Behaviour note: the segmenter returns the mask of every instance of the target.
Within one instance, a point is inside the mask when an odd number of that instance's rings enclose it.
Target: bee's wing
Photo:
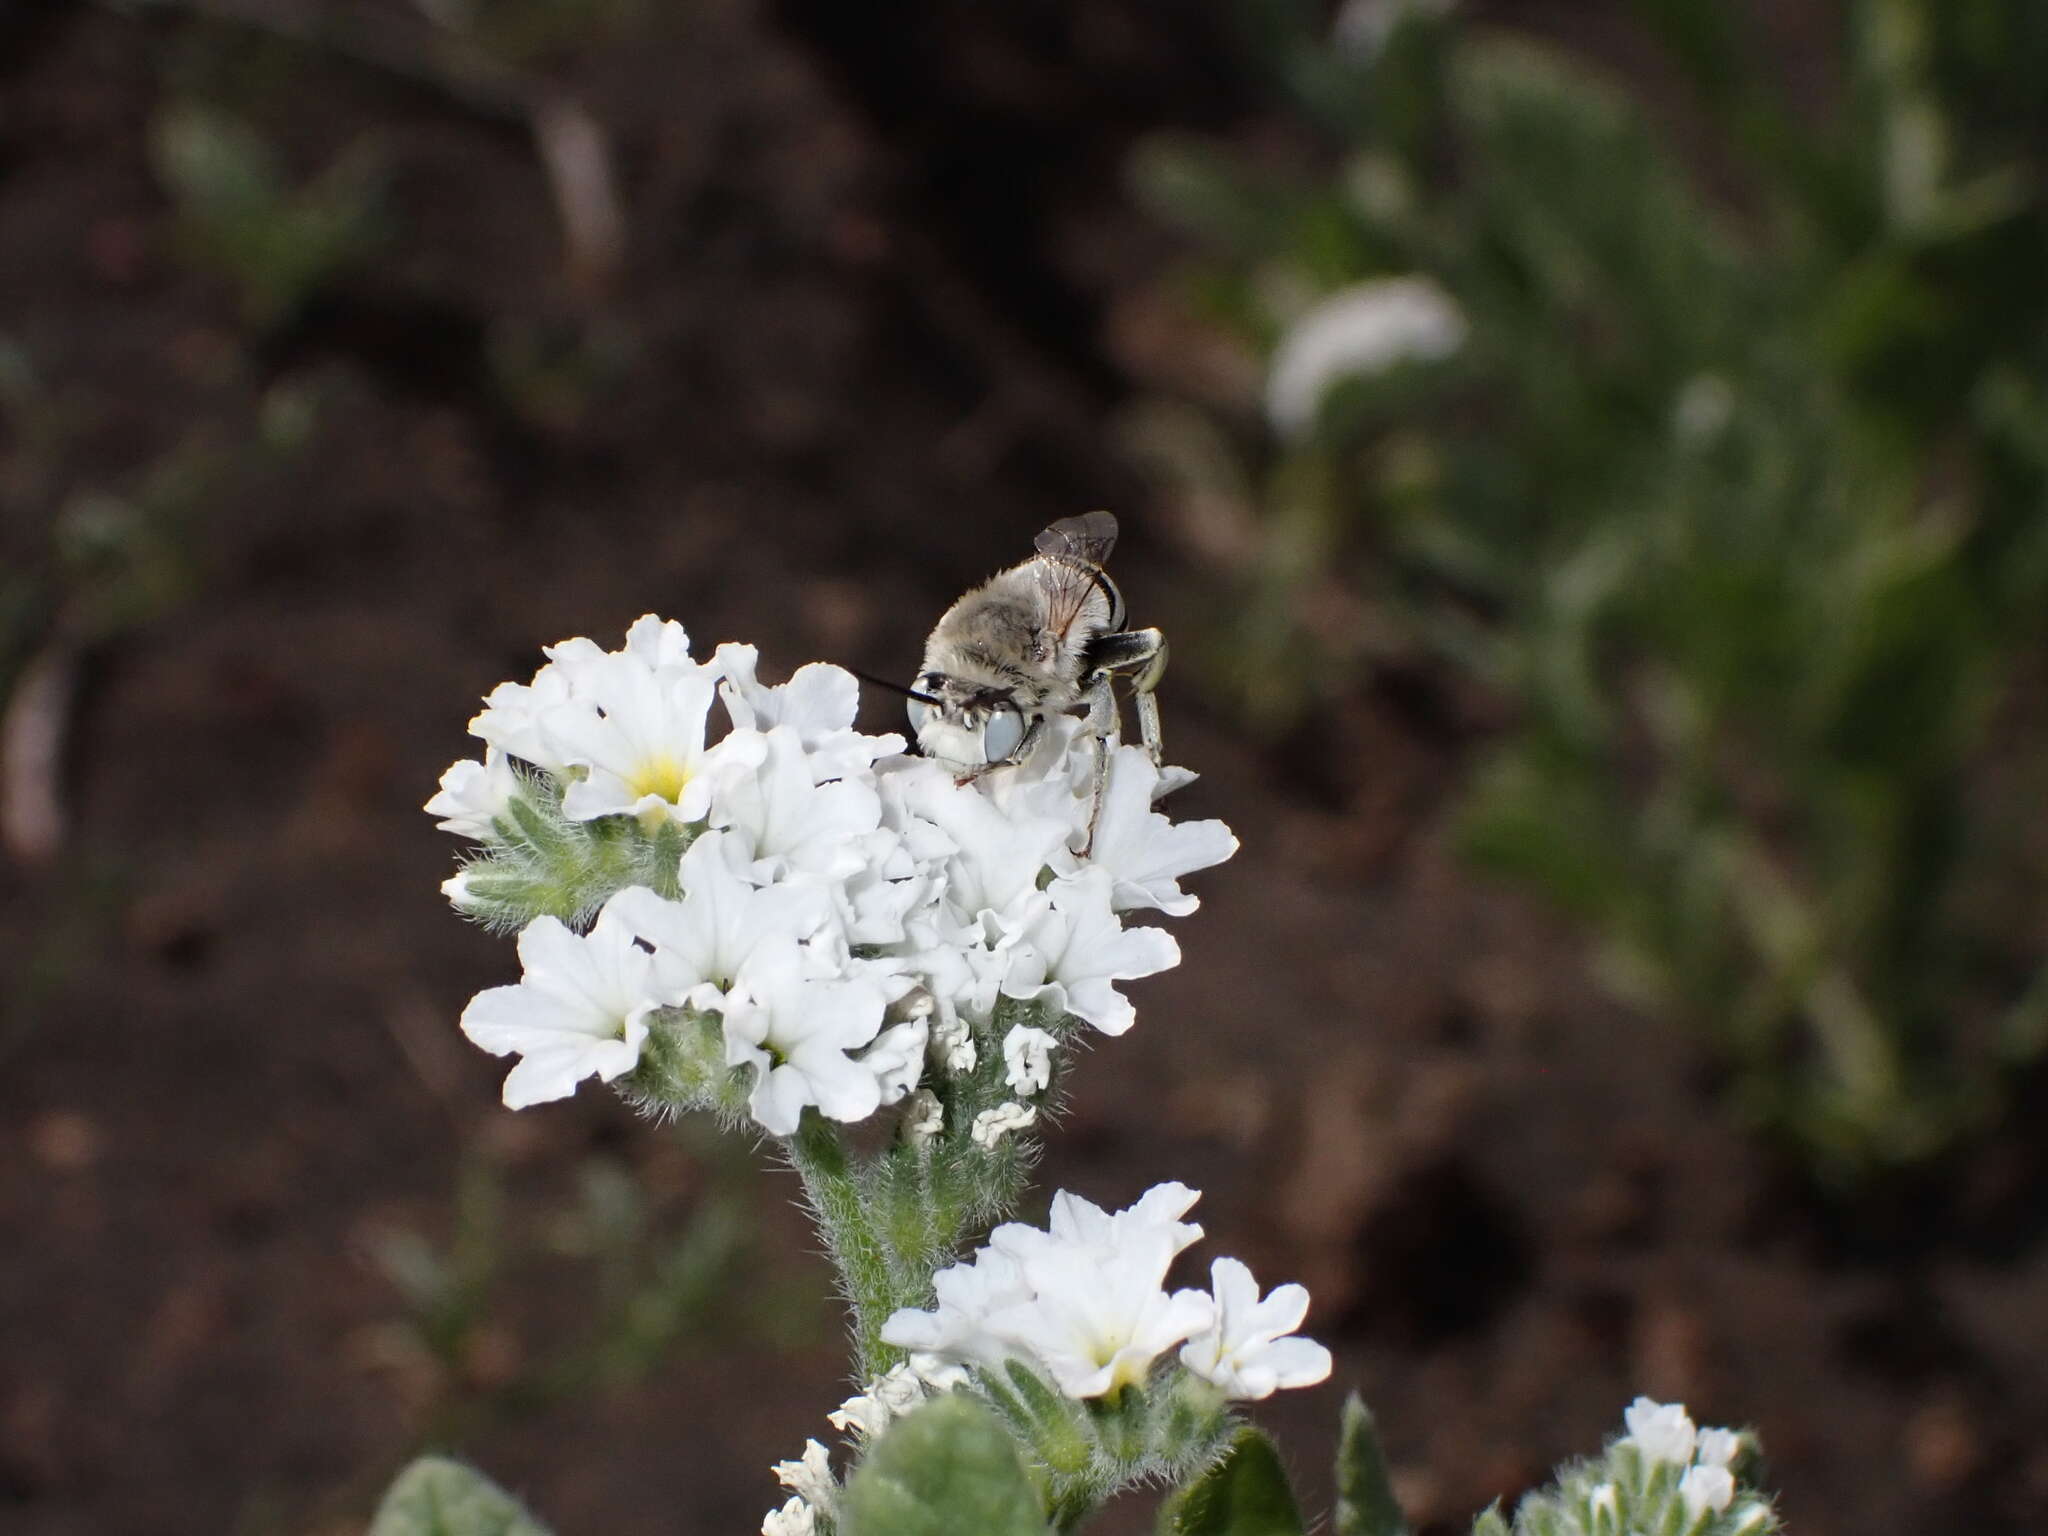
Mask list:
[[[1042,554],[1079,560],[1098,567],[1106,564],[1118,536],[1118,524],[1114,514],[1099,510],[1055,522],[1037,536],[1035,547]]]
[[[1064,638],[1092,593],[1101,592],[1110,608],[1108,627],[1117,628],[1122,624],[1122,606],[1120,597],[1102,569],[1117,539],[1116,517],[1104,510],[1055,522],[1037,537],[1036,546],[1042,557],[1033,563],[1046,606],[1045,629]]]

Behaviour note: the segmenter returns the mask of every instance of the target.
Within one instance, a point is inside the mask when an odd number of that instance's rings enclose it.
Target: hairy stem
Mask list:
[[[795,1137],[786,1142],[788,1158],[802,1180],[812,1210],[824,1236],[851,1309],[857,1368],[862,1383],[873,1381],[901,1358],[900,1351],[882,1341],[881,1329],[890,1314],[905,1302],[897,1282],[894,1258],[836,1128],[817,1114],[807,1114]]]

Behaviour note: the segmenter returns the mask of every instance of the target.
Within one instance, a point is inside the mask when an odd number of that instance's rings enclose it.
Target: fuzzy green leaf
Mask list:
[[[391,1484],[373,1519],[367,1536],[548,1536],[547,1530],[510,1495],[474,1468],[444,1457],[426,1456],[411,1462]]]
[[[1162,1510],[1158,1528],[1159,1536],[1303,1536],[1303,1522],[1274,1444],[1263,1432],[1249,1426],[1239,1431],[1226,1455],[1194,1482],[1175,1495]]]
[[[1335,1536],[1406,1536],[1408,1527],[1392,1491],[1387,1466],[1372,1414],[1355,1391],[1349,1396],[1343,1410],[1337,1469],[1337,1504],[1334,1527]]]
[[[1048,1536],[1042,1503],[1013,1441],[991,1410],[970,1398],[956,1394],[931,1403],[894,1426],[867,1457],[847,1487],[845,1529],[848,1536],[1010,1536]]]

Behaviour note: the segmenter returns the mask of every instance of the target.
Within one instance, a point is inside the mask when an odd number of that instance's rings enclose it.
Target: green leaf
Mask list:
[[[510,1495],[474,1468],[444,1457],[428,1456],[415,1460],[392,1482],[373,1519],[367,1536],[548,1536],[547,1530]]]
[[[1335,1536],[1406,1536],[1408,1527],[1392,1491],[1385,1458],[1378,1437],[1374,1418],[1356,1392],[1349,1395],[1343,1410],[1337,1466],[1337,1504],[1334,1527]]]
[[[1249,1426],[1239,1431],[1225,1457],[1171,1499],[1161,1512],[1158,1536],[1303,1536],[1303,1522],[1273,1442],[1262,1432]]]
[[[1015,1536],[1048,1536],[1043,1506],[1014,1442],[991,1410],[967,1396],[955,1394],[921,1408],[887,1432],[849,1482],[846,1499],[846,1536]]]

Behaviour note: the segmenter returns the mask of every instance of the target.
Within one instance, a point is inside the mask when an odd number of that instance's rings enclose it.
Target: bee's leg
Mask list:
[[[1044,735],[1044,715],[1035,713],[1030,720],[1017,746],[1007,758],[998,763],[989,765],[989,768],[1020,764],[1027,761]]]
[[[1155,690],[1165,670],[1169,653],[1166,639],[1158,629],[1118,632],[1098,638],[1090,652],[1090,661],[1099,668],[1127,673],[1131,677],[1141,737],[1155,767],[1163,763],[1163,734]]]
[[[1085,695],[1090,706],[1086,724],[1095,744],[1091,804],[1084,843],[1078,851],[1083,859],[1090,853],[1103,803],[1111,758],[1120,740],[1120,724],[1110,673],[1103,669],[1093,675]]]

